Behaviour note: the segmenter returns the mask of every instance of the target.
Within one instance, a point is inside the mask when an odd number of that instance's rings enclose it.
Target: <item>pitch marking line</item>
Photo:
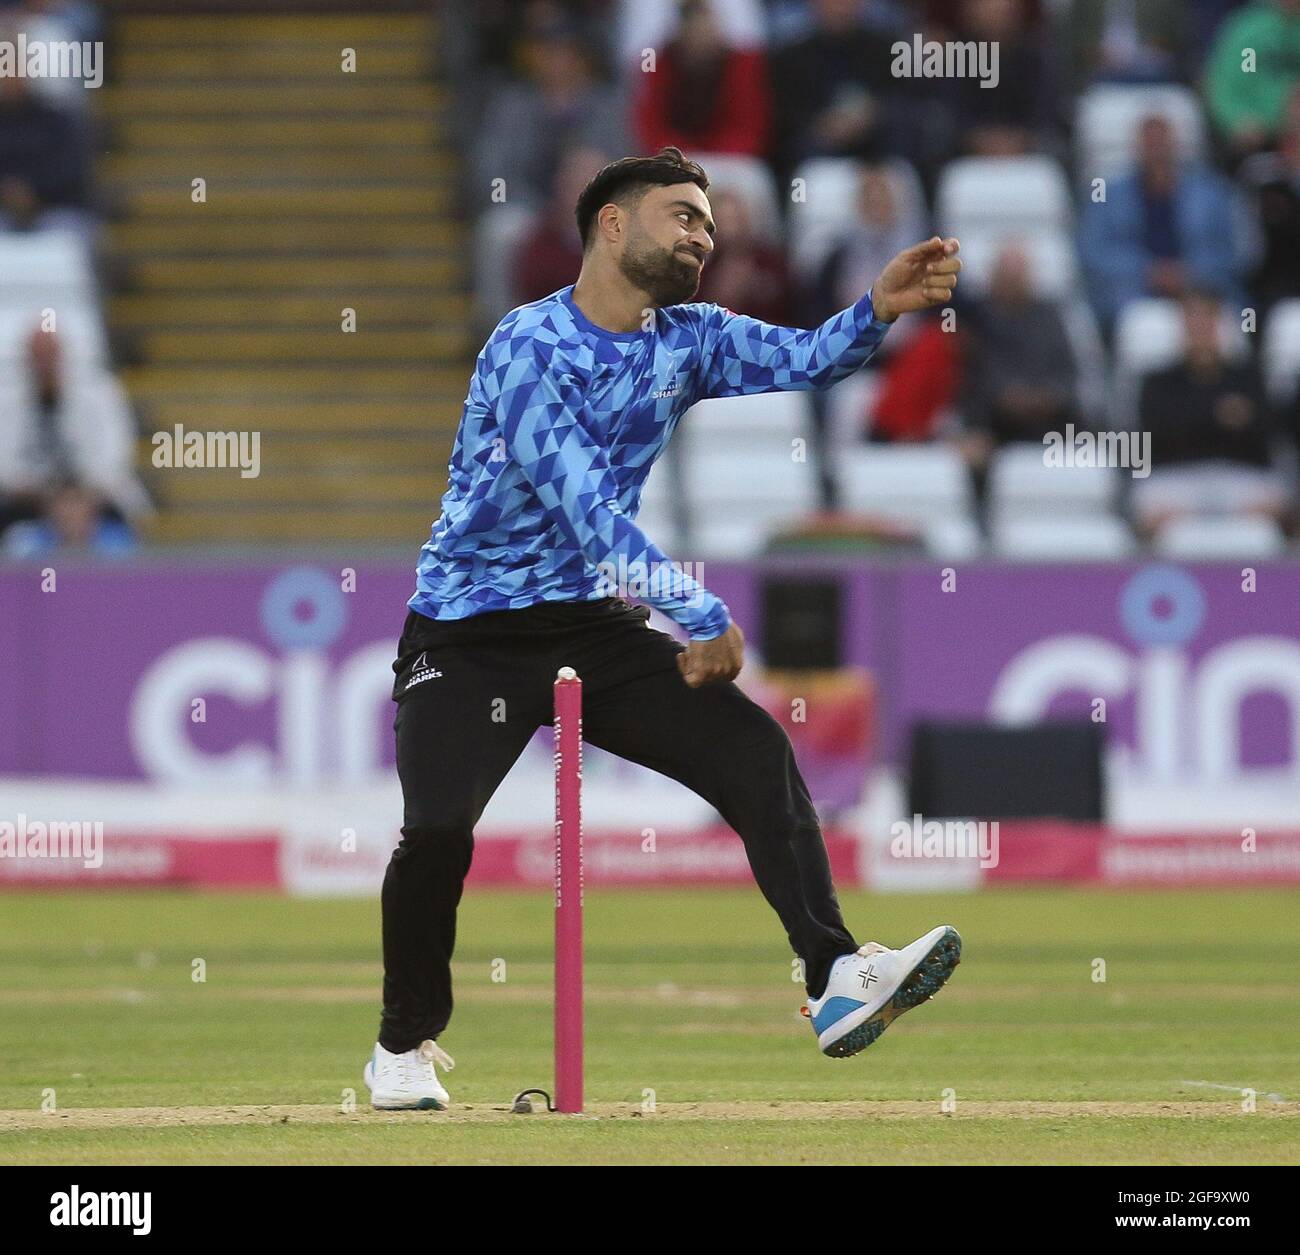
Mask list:
[[[447,1112],[375,1112],[365,1105],[348,1114],[326,1105],[253,1105],[67,1109],[51,1113],[0,1109],[0,1134],[44,1130],[271,1124],[366,1124],[423,1121],[442,1123],[506,1123],[516,1120],[640,1119],[658,1121],[857,1119],[1074,1119],[1091,1117],[1200,1119],[1244,1115],[1238,1102],[1197,1101],[1193,1102],[1027,1101],[959,1101],[954,1114],[941,1113],[937,1101],[825,1102],[735,1102],[659,1103],[651,1113],[632,1103],[590,1103],[584,1116],[517,1116],[505,1105],[455,1105]],[[1293,1118],[1300,1113],[1300,1104],[1270,1105],[1250,1114],[1253,1119]]]

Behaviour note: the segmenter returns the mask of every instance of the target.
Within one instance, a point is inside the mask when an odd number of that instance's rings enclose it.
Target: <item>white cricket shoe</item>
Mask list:
[[[836,1058],[850,1057],[873,1043],[897,1016],[931,998],[945,984],[960,960],[962,941],[955,928],[941,925],[898,951],[873,942],[834,961],[823,997],[809,1000],[804,1013],[809,1017],[823,1053]]]
[[[432,1040],[425,1040],[419,1047],[402,1053],[391,1053],[377,1043],[364,1071],[365,1082],[371,1091],[372,1106],[378,1110],[445,1110],[449,1103],[449,1095],[437,1076],[435,1062],[448,1072],[454,1067],[454,1060]]]

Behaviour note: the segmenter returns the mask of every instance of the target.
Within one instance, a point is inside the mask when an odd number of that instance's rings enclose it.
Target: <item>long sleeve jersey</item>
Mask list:
[[[679,623],[693,639],[711,639],[725,632],[731,621],[726,605],[683,572],[668,580],[644,574],[672,570],[670,559],[635,523],[645,480],[684,412],[701,399],[827,387],[865,364],[890,326],[874,318],[870,294],[812,331],[774,326],[711,304],[685,304],[658,309],[643,331],[615,333],[593,325],[577,307],[570,287],[508,313],[490,337],[477,359],[450,461],[449,484],[429,540],[422,548],[411,609],[432,619],[460,619],[487,611],[519,608],[545,601],[584,601],[612,595],[611,572],[641,572],[648,591],[636,595]]]

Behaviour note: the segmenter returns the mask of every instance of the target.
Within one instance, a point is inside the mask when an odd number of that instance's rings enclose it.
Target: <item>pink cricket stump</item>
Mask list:
[[[581,1112],[583,1108],[583,944],[582,940],[583,872],[581,813],[582,683],[572,668],[561,668],[554,685],[554,720],[556,788],[555,969],[555,1067],[556,1109],[561,1112]]]

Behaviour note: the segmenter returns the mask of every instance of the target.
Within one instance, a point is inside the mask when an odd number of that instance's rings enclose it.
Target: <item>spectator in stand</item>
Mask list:
[[[33,94],[29,78],[0,76],[0,229],[16,230],[39,229],[64,225],[81,227],[86,194],[88,155],[68,117]]]
[[[887,261],[908,246],[904,241],[925,238],[928,225],[916,214],[904,212],[894,177],[886,164],[868,164],[860,172],[852,222],[836,237],[809,291],[810,304],[805,313],[805,325],[816,325],[857,301],[867,291]],[[897,325],[865,370],[888,372],[890,362],[922,328],[920,319]],[[815,391],[809,395],[817,418],[821,422],[832,392]]]
[[[1260,0],[1229,16],[1220,27],[1205,70],[1205,94],[1210,116],[1237,159],[1264,149],[1275,142],[1283,120],[1287,98],[1300,77],[1300,0]],[[1246,67],[1246,50],[1253,52],[1253,65]]]
[[[29,39],[56,39],[80,42],[103,39],[104,21],[96,6],[88,0],[2,0],[0,10],[7,17],[23,18],[22,26],[27,32]],[[39,29],[33,30],[27,21],[29,17]]]
[[[1257,514],[1280,522],[1287,510],[1286,485],[1273,466],[1274,425],[1257,369],[1248,359],[1234,364],[1225,358],[1221,335],[1222,307],[1217,295],[1193,289],[1182,298],[1185,342],[1182,359],[1171,367],[1148,375],[1141,386],[1138,415],[1139,429],[1151,434],[1152,474],[1133,482],[1132,506],[1139,529],[1149,537],[1176,518],[1189,515]]]
[[[617,26],[618,64],[638,68],[646,49],[662,49],[671,38],[680,20],[680,0],[617,0],[619,19]],[[744,50],[764,50],[775,25],[776,11],[768,7],[763,0],[709,0],[710,11],[727,44]],[[801,6],[806,0],[794,0]]]
[[[637,137],[642,151],[654,152],[669,144],[694,153],[766,156],[771,110],[764,54],[758,50],[741,50],[730,45],[719,28],[709,0],[682,0],[677,32],[657,56],[653,72],[634,72],[636,99],[634,112]]]
[[[854,205],[854,219],[831,243],[826,258],[806,292],[802,325],[815,326],[862,298],[889,259],[908,246],[906,241],[924,238],[929,232],[925,221],[900,203],[900,190],[888,165],[878,162],[861,168]],[[836,483],[832,473],[831,416],[836,390],[814,390],[807,395],[812,413],[823,501],[829,505],[835,502]],[[915,361],[910,349],[915,336],[923,334],[926,320],[899,321],[864,371],[882,376],[882,389],[895,401],[899,393],[887,384],[897,374],[896,360]],[[895,424],[917,428],[917,412],[931,414],[924,400],[931,394],[923,388],[908,399],[913,402],[906,418],[899,412],[904,408],[891,403],[886,417],[877,406],[870,424],[872,439],[892,437],[899,429]],[[868,428],[867,415],[862,415],[862,433]]]
[[[900,81],[891,74],[893,37],[861,23],[860,14],[865,7],[856,0],[811,0],[815,26],[809,34],[773,55],[771,81],[775,96],[775,163],[785,179],[802,160],[823,156],[872,158],[901,150]]]
[[[868,164],[861,170],[854,207],[855,219],[835,239],[813,285],[809,325],[815,325],[859,300],[890,259],[909,245],[904,241],[925,238],[926,224],[914,215],[904,215],[890,169],[884,164]],[[893,339],[907,328],[901,324],[882,345],[878,355],[887,351]]]
[[[547,208],[520,243],[514,266],[514,303],[523,304],[543,298],[575,281],[582,264],[582,248],[574,217],[574,209],[582,191],[590,180],[611,158],[596,149],[576,147],[567,151],[561,160]]]
[[[575,26],[562,19],[535,25],[521,42],[525,78],[502,87],[487,109],[479,142],[477,177],[484,198],[495,180],[502,179],[508,202],[536,207],[543,206],[562,153],[573,146],[591,147],[607,153],[629,152],[623,102],[615,89],[597,79],[591,50],[584,44]]]
[[[11,558],[33,560],[80,552],[99,557],[121,557],[133,553],[137,547],[136,538],[128,525],[109,510],[100,495],[74,478],[67,476],[53,485],[44,503],[40,517],[16,523],[3,534],[2,548],[5,555]]]
[[[75,482],[79,493],[92,495],[100,502],[102,516],[118,523],[149,512],[150,502],[134,473],[136,426],[123,390],[114,376],[98,368],[81,371],[67,369],[58,335],[38,330],[27,341],[26,368],[16,390],[0,390],[0,525],[40,518],[59,485]]]
[[[793,318],[790,274],[783,250],[758,238],[754,232],[749,208],[742,196],[725,186],[711,187],[708,193],[718,231],[718,238],[705,266],[696,300],[720,305],[727,309],[778,325],[789,326]]]
[[[1300,297],[1300,84],[1290,94],[1286,115],[1274,149],[1254,155],[1242,165],[1239,178],[1253,192],[1257,221],[1263,237],[1262,255],[1250,282],[1251,295],[1262,313],[1281,299]]]
[[[965,328],[960,406],[965,431],[958,441],[973,473],[976,489],[982,495],[986,469],[994,449],[1012,442],[1040,442],[1051,432],[1062,432],[1067,422],[1082,426],[1077,404],[1079,367],[1059,304],[1039,296],[1033,289],[1029,257],[1018,243],[1004,245],[997,258],[986,297],[972,302],[960,323]]]
[[[1180,160],[1172,126],[1164,116],[1150,115],[1141,122],[1136,169],[1131,174],[1111,180],[1104,201],[1090,201],[1083,212],[1080,233],[1080,251],[1088,277],[1093,307],[1104,327],[1110,330],[1125,304],[1144,296],[1177,298],[1193,286],[1212,287],[1240,299],[1248,227],[1234,189],[1220,174],[1204,166]]]
[[[1062,37],[1069,50],[1075,91],[1081,91],[1096,83],[1146,84],[1185,81],[1189,78],[1188,46],[1190,39],[1190,20],[1183,0],[1075,0],[1062,13]]]
[[[91,6],[64,0],[20,0],[13,8],[3,11],[3,16],[13,32],[22,31],[30,44],[39,43],[48,45],[92,42],[100,38],[100,18]],[[86,112],[91,91],[87,90],[81,79],[51,75],[32,80],[32,91],[52,106],[78,118]],[[91,67],[83,66],[87,73]]]
[[[1024,0],[964,0],[956,39],[998,46],[998,85],[989,88],[976,76],[936,80],[934,91],[948,103],[950,124],[958,153],[988,157],[1014,156],[1037,151],[1056,151],[1062,147],[1064,107],[1059,88],[1060,74],[1050,60],[1040,29],[1031,23]]]
[[[960,397],[961,367],[960,339],[944,326],[942,311],[927,311],[913,330],[887,358],[880,370],[880,384],[871,404],[868,422],[868,438],[874,443],[923,442],[939,437],[952,423],[954,410]]]

